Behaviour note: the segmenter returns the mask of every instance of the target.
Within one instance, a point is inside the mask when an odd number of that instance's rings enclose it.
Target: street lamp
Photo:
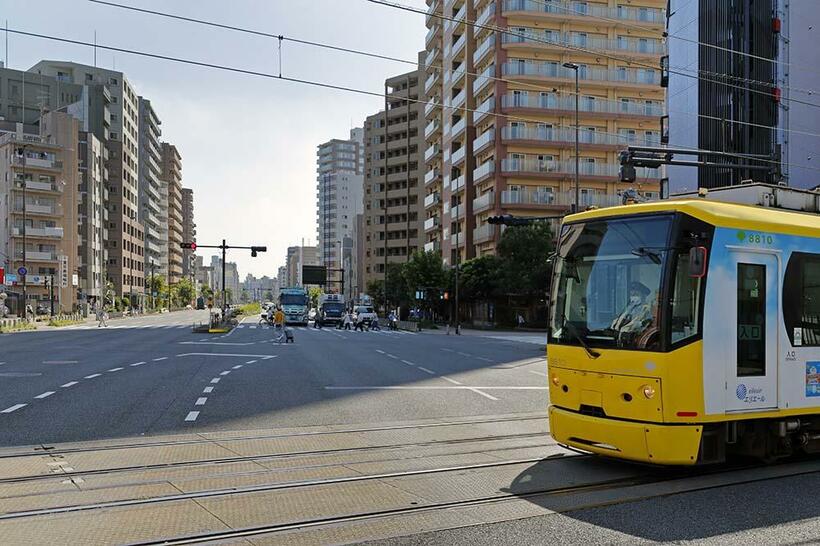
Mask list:
[[[27,223],[26,212],[27,207],[26,198],[26,190],[27,186],[26,177],[26,159],[25,152],[28,145],[24,144],[17,150],[22,159],[22,178],[21,182],[22,194],[22,213],[23,217],[22,226],[22,266],[26,274],[22,275],[23,313],[24,320],[27,320],[27,272],[26,249],[26,221]]]
[[[579,129],[579,65],[571,62],[566,62],[562,64],[566,69],[574,70],[575,74],[575,182],[575,193],[574,208],[573,212],[578,212],[579,208]]]

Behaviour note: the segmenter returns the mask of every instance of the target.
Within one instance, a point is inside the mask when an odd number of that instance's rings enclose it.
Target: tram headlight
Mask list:
[[[557,375],[553,374],[551,378],[552,382],[555,386],[558,386],[560,382],[560,381]]]
[[[641,389],[641,390],[646,398],[649,399],[653,398],[655,394],[655,388],[650,385],[644,385]]]

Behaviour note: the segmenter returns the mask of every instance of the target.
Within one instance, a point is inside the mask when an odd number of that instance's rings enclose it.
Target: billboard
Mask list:
[[[309,265],[302,265],[302,285],[324,285],[327,281],[327,270],[325,266]]]

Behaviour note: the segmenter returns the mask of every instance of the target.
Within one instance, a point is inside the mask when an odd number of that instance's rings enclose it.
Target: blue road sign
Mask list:
[[[22,267],[19,267],[17,271],[20,276],[26,276],[27,274],[27,270],[25,267],[21,266]]]

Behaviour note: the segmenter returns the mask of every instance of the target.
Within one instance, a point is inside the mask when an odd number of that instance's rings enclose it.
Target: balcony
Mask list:
[[[474,115],[474,122],[476,124],[486,117],[489,114],[494,111],[495,105],[495,96],[491,96],[475,108],[477,109]]]
[[[485,224],[478,227],[473,230],[473,243],[479,243],[488,241],[494,239],[496,234],[498,230],[498,226],[493,225],[489,224]]]
[[[453,108],[457,108],[463,105],[466,99],[466,89],[462,89],[459,93],[452,98],[451,105]]]
[[[425,67],[429,67],[435,63],[441,52],[437,47],[435,47],[428,52],[425,58]]]
[[[466,180],[465,175],[461,175],[451,181],[450,186],[452,192],[457,192],[464,188]]]
[[[466,14],[466,2],[458,11],[453,17],[453,21],[451,21],[451,27],[456,28],[464,21]]]
[[[494,128],[491,128],[483,133],[473,141],[473,153],[477,154],[485,149],[486,147],[495,142],[495,132]]]
[[[501,192],[501,202],[502,206],[517,205],[550,205],[557,204],[555,198],[554,192],[546,188],[542,190],[505,190]]]
[[[427,243],[425,243],[424,247],[424,251],[427,252],[440,252],[441,248],[440,242],[438,240],[434,241],[431,241]]]
[[[495,48],[495,34],[491,34],[482,42],[476,50],[473,55],[473,60],[474,66],[478,67],[489,52]]]
[[[52,158],[26,157],[25,158],[14,155],[12,158],[12,164],[16,166],[29,168],[52,169],[61,170],[63,167],[63,162]]]
[[[438,216],[434,216],[425,220],[424,225],[424,231],[427,232],[435,230],[439,227],[440,223]]]
[[[562,0],[504,0],[502,10],[506,16],[511,16],[505,12],[520,11],[518,12],[538,13],[564,19],[572,17],[582,17],[591,16],[596,18],[595,24],[599,25],[610,24],[617,24],[621,21],[637,21],[657,25],[663,25],[666,21],[665,10],[654,8],[620,6],[613,8],[605,6],[594,6]]]
[[[440,154],[441,150],[438,144],[434,144],[426,149],[424,157],[426,162],[428,162],[439,154]]]
[[[450,217],[454,220],[463,218],[466,214],[466,204],[462,203],[462,204],[452,206],[450,210]]]
[[[440,124],[438,120],[439,119],[435,119],[426,125],[424,133],[425,133],[425,138],[429,138],[433,133],[440,129]]]
[[[61,227],[26,227],[26,237],[55,238],[62,238],[64,234],[64,229]],[[12,230],[12,234],[19,237],[23,235],[22,227],[14,227]]]
[[[437,97],[430,97],[426,103],[424,109],[425,117],[429,117],[432,112],[437,109],[441,107],[440,99]]]
[[[61,193],[63,192],[64,184],[56,182],[48,182],[36,180],[26,180],[25,186],[26,190],[41,192]],[[14,184],[14,188],[21,191],[23,187],[23,181],[19,179],[15,179]]]
[[[439,10],[441,4],[439,0],[434,0],[430,5],[427,10],[426,18],[425,22],[428,27],[432,21],[437,21],[438,19],[434,16]]]
[[[472,204],[473,206],[473,213],[476,214],[483,211],[494,207],[495,201],[495,193],[492,189],[490,191],[474,199]]]
[[[486,24],[495,13],[495,2],[490,2],[475,20],[475,26],[479,27]],[[482,29],[477,29],[478,33]]]
[[[540,160],[536,158],[503,158],[502,163],[502,172],[508,175],[518,173],[553,178],[561,178],[575,174],[575,161],[571,160],[562,162],[549,160]],[[582,176],[617,177],[619,172],[619,164],[585,162],[582,157],[579,171]],[[639,178],[659,178],[659,169],[638,168],[635,175]]]
[[[58,203],[51,204],[37,203],[32,203],[30,202],[26,204],[26,214],[58,216],[62,215],[62,205]],[[23,208],[22,203],[16,203],[11,212],[18,213],[23,213]]]
[[[438,79],[439,75],[439,70],[434,70],[427,78],[424,85],[425,93],[428,93]]]
[[[562,51],[568,48],[580,48],[621,53],[629,53],[652,56],[660,56],[666,54],[666,45],[658,39],[621,36],[615,39],[594,36],[590,37],[585,34],[571,33],[563,33],[530,28],[523,31],[517,31],[513,33],[506,33],[502,35],[502,44],[525,44],[541,48],[556,48]]]
[[[451,245],[456,247],[464,245],[466,240],[464,232],[453,234],[451,236]]]
[[[483,181],[489,177],[494,174],[494,160],[489,160],[481,165],[473,171],[473,183],[476,184]]]
[[[460,36],[452,45],[452,57],[458,57],[461,52],[463,51],[466,44],[466,40],[467,34],[465,33]]]
[[[633,101],[613,101],[597,98],[593,100],[582,98],[579,102],[578,108],[580,112],[616,115],[650,117],[661,117],[664,113],[663,103],[659,101],[652,101],[641,103]],[[502,106],[505,110],[516,108],[538,110],[557,110],[569,112],[574,112],[575,106],[575,96],[558,96],[552,93],[540,94],[517,94],[509,93],[502,96]]]
[[[452,166],[457,166],[463,162],[466,156],[466,148],[467,147],[463,146],[452,153],[451,162]]]
[[[437,18],[435,18],[432,26],[427,33],[425,39],[425,46],[429,49],[434,39],[435,38],[441,35],[441,30],[442,28]]]
[[[466,74],[466,67],[463,63],[459,68],[452,70],[452,85],[458,87],[461,81]]]
[[[26,262],[57,262],[57,256],[56,252],[50,251],[35,251],[27,250],[26,255]],[[22,261],[23,258],[22,251],[17,251],[14,258],[18,261]]]
[[[660,85],[660,70],[652,69],[620,67],[613,69],[582,67],[579,71],[579,79],[591,83],[600,82],[611,86],[618,83],[636,85]],[[505,62],[502,66],[502,75],[507,76],[523,76],[541,78],[559,78],[568,80],[574,80],[574,70],[565,68],[556,62],[539,62],[528,61],[524,62]]]
[[[452,126],[450,133],[452,139],[457,139],[466,128],[466,117],[462,117],[461,119]]]
[[[528,141],[542,146],[546,143],[554,143],[560,147],[561,144],[575,144],[575,129],[566,127],[527,127],[505,126],[502,130],[502,141]],[[619,146],[627,144],[627,138],[607,133],[582,129],[578,134],[580,144],[607,146]]]
[[[437,191],[433,193],[429,194],[425,197],[424,202],[424,208],[426,209],[435,206],[441,202],[440,195]]]
[[[473,88],[473,93],[475,97],[478,97],[485,87],[490,83],[494,81],[495,71],[495,64],[491,64],[486,68],[476,77]]]
[[[441,176],[440,170],[436,168],[430,170],[425,174],[424,181],[425,186],[429,185],[436,181],[440,180]]]

